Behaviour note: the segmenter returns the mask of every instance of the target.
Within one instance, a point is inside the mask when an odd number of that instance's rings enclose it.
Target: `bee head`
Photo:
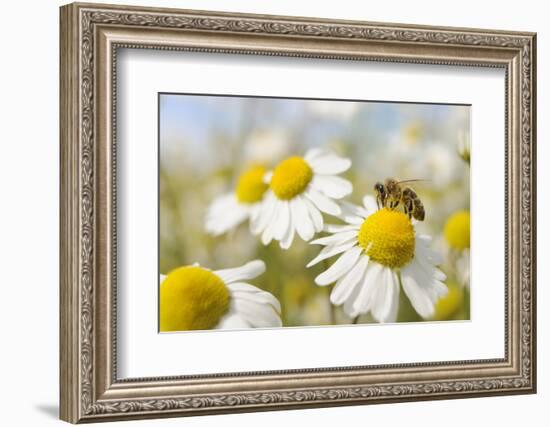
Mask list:
[[[382,183],[378,182],[374,185],[374,189],[377,193],[381,194],[384,194],[384,187]]]

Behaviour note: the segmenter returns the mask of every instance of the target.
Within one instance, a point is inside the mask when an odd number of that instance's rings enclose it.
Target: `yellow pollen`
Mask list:
[[[408,217],[404,213],[392,210],[388,208],[384,208],[367,217],[363,223],[358,234],[358,239],[359,243],[365,250],[367,255],[374,261],[391,268],[398,268],[403,266],[412,260],[415,250],[415,233],[411,222]]]
[[[278,164],[274,171],[270,184],[271,189],[278,198],[284,200],[289,200],[302,193],[305,189],[313,177],[313,172],[310,166],[301,157],[295,156],[287,159]]]
[[[248,169],[239,176],[236,188],[236,195],[239,202],[244,203],[255,203],[260,201],[268,187],[268,185],[262,180],[267,170],[262,166],[253,166]]]
[[[463,210],[455,213],[447,220],[444,229],[444,234],[447,241],[452,248],[459,250],[470,248],[470,212]]]
[[[224,282],[216,275],[210,271],[200,267],[190,266],[184,266],[171,271],[160,285],[160,332],[210,329],[214,327],[229,308],[229,292]]]

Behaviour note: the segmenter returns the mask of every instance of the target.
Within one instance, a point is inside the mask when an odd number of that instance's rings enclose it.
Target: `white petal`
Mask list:
[[[315,229],[307,208],[303,200],[300,198],[295,197],[290,201],[291,217],[292,222],[297,232],[303,240],[307,242],[312,238],[315,233]]]
[[[262,230],[261,226],[264,214],[261,204],[260,203],[260,207],[255,211],[254,215],[251,215],[249,226],[249,227],[251,234],[256,235],[260,234]]]
[[[417,245],[415,256],[410,264],[414,263],[419,271],[423,275],[424,279],[420,284],[429,291],[433,301],[435,301],[440,297],[447,294],[447,287],[442,282],[447,279],[445,274],[431,263],[425,253],[428,249],[422,247],[422,245]]]
[[[363,205],[369,216],[378,210],[378,206],[375,197],[368,195],[363,198]]]
[[[242,292],[236,292],[233,294],[234,298],[243,299],[259,304],[268,305],[279,315],[281,314],[281,306],[279,302],[273,295],[268,292],[263,291],[261,292],[252,293]]]
[[[343,252],[353,247],[357,244],[355,241],[349,241],[340,245],[328,246],[322,249],[318,255],[313,260],[308,263],[306,267],[308,268],[320,262],[333,256]]]
[[[246,282],[242,282],[238,281],[240,282],[233,282],[229,284],[227,284],[228,289],[232,292],[237,292],[242,293],[246,292],[250,293],[265,292],[253,285]]]
[[[338,218],[340,218],[349,224],[357,225],[361,225],[364,221],[368,214],[366,210],[361,207],[345,201],[340,202],[341,211],[342,211]]]
[[[159,284],[160,283],[161,283],[165,280],[166,276],[167,275],[160,274]]]
[[[251,204],[249,217],[250,225],[250,230],[254,235],[253,231],[257,225],[257,223],[260,217],[261,211],[261,202]]]
[[[344,253],[325,271],[315,278],[315,283],[322,286],[327,285],[336,281],[350,270],[355,264],[361,254],[363,249],[360,247],[354,247]]]
[[[234,193],[230,192],[232,193],[227,193],[223,195],[216,197],[210,205],[208,210],[208,214],[212,212],[217,214],[222,213],[227,209],[235,206],[239,204],[239,203]]]
[[[295,227],[292,218],[291,218],[286,234],[283,236],[279,243],[281,248],[284,249],[289,249],[292,244],[294,238],[295,232]]]
[[[235,311],[239,313],[253,328],[278,327],[282,326],[281,319],[271,305],[268,305],[251,301],[247,299],[240,298],[236,298],[232,301]]]
[[[239,281],[243,280],[247,280],[255,278],[264,273],[266,269],[265,263],[260,260],[254,260],[240,267],[220,270],[213,272],[217,275],[223,280],[226,285],[230,283]]]
[[[317,147],[315,148],[310,149],[305,153],[304,160],[311,166],[314,161],[319,157],[329,155],[331,152],[326,149]]]
[[[248,206],[239,203],[234,194],[230,193],[215,199],[208,209],[206,214],[205,227],[207,232],[215,236],[220,235],[237,226],[248,218],[250,213],[250,210]]]
[[[315,231],[320,232],[323,230],[324,222],[322,215],[316,206],[315,207],[311,201],[305,197],[301,196],[297,196],[303,200],[308,210],[310,216],[313,222]]]
[[[399,280],[396,273],[392,269],[385,267],[383,270],[382,279],[382,283],[378,286],[376,298],[371,310],[374,318],[380,323],[391,322],[395,322],[397,316],[397,312],[399,297]]]
[[[440,265],[443,263],[443,259],[442,255],[434,251],[430,248],[431,240],[430,236],[420,235],[416,237],[415,243],[417,250],[421,252],[424,257],[428,261],[434,265]]]
[[[251,328],[251,325],[242,317],[236,312],[230,311],[224,315],[218,324],[214,329],[246,329]]]
[[[309,163],[313,170],[316,174],[333,175],[342,173],[348,170],[351,166],[351,160],[346,158],[340,157],[333,154],[321,153],[319,156],[313,157]]]
[[[325,158],[329,160],[346,159],[339,156],[332,150],[328,148],[322,147],[317,147],[308,150],[305,155],[304,158],[309,165],[312,166],[320,160]],[[350,165],[351,167],[351,162]]]
[[[394,287],[393,294],[393,298],[391,301],[391,307],[386,318],[386,322],[390,323],[394,323],[397,321],[399,305],[400,283],[398,277],[392,282]],[[391,273],[396,275],[398,274],[394,271]]]
[[[310,244],[315,244],[327,246],[338,245],[342,244],[348,241],[353,239],[357,239],[358,234],[356,230],[351,230],[353,231],[348,231],[334,234],[317,239],[310,242]]]
[[[273,193],[270,191],[268,191],[261,205],[260,211],[258,219],[255,223],[251,223],[251,230],[253,234],[261,234],[270,222],[273,216],[274,210],[277,200]]]
[[[322,194],[318,191],[310,187],[304,194],[319,210],[328,214],[335,216],[339,215],[341,212],[339,205],[331,199],[326,196]]]
[[[431,299],[434,303],[442,297],[447,295],[448,289],[446,285],[442,282],[436,279],[432,276],[427,276],[423,273],[426,280],[419,284],[428,294]],[[421,266],[418,270],[422,270]],[[417,268],[419,265],[417,263]]]
[[[355,225],[325,224],[323,231],[325,231],[331,233],[335,233],[354,230],[357,231],[360,229],[360,225]]]
[[[283,206],[285,202],[277,200],[273,207],[273,212],[270,221],[266,226],[261,236],[261,240],[264,245],[267,245],[273,240],[278,223],[279,218],[281,215],[284,208]]]
[[[288,201],[281,201],[280,204],[278,215],[275,226],[273,236],[277,240],[281,240],[285,236],[290,225],[290,209]]]
[[[434,302],[425,288],[421,283],[425,278],[424,274],[419,271],[419,267],[416,263],[412,262],[401,270],[401,279],[404,291],[416,312],[424,318],[428,318],[434,315]]]
[[[372,308],[379,286],[383,286],[382,279],[383,271],[384,267],[382,265],[375,262],[369,262],[363,281],[360,287],[360,290],[352,305],[353,309],[356,313],[363,314],[367,313]]]
[[[418,263],[427,276],[432,277],[436,280],[441,281],[446,280],[446,275],[433,264],[428,260],[432,257],[426,256],[426,249],[417,246],[414,260]]]
[[[349,298],[356,286],[364,277],[369,260],[368,256],[362,255],[352,269],[344,276],[338,280],[330,296],[330,301],[335,305],[340,305]]]
[[[242,282],[237,282],[227,285],[233,298],[238,298],[245,299],[253,302],[267,304],[271,306],[277,313],[281,313],[281,307],[279,301],[270,293],[262,290],[252,285]]]
[[[314,176],[311,182],[311,187],[319,191],[329,197],[336,199],[340,199],[352,193],[353,187],[351,183],[347,180],[338,176],[324,175],[314,175]]]

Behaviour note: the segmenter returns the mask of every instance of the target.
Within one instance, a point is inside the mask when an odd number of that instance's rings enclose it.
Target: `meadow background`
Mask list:
[[[297,237],[289,251],[281,250],[276,242],[264,247],[259,238],[250,234],[247,223],[220,237],[209,236],[204,229],[205,214],[209,205],[215,198],[232,190],[239,175],[248,165],[261,163],[271,168],[287,156],[304,154],[307,149],[318,146],[328,147],[352,160],[352,167],[343,176],[352,182],[355,191],[348,199],[359,204],[364,194],[374,195],[373,186],[388,177],[403,179],[426,179],[430,181],[413,186],[426,207],[426,221],[417,225],[417,232],[431,234],[436,250],[446,253],[443,231],[444,223],[452,213],[461,209],[469,210],[470,196],[470,168],[457,153],[459,140],[469,137],[470,121],[470,106],[457,105],[340,101],[163,94],[159,97],[159,207],[159,266],[161,274],[167,274],[172,268],[197,262],[211,270],[239,266],[253,259],[266,261],[267,271],[251,283],[274,294],[282,304],[283,326],[306,326],[350,323],[350,319],[338,308],[332,307],[328,299],[330,288],[316,286],[313,279],[325,268],[322,263],[308,269],[304,267],[320,250],[320,246],[307,244]],[[437,320],[456,320],[469,319],[470,296],[467,289],[461,289],[452,308],[439,315]],[[398,322],[422,321],[401,291]],[[448,276],[447,283],[456,283],[452,268],[446,263],[441,268]],[[369,314],[359,318],[359,323],[373,322]],[[336,219],[325,215],[325,222],[338,223]]]

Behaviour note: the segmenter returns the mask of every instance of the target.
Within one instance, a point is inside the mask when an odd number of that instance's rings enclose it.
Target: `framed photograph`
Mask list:
[[[71,423],[299,408],[528,393],[536,391],[536,223],[535,140],[536,36],[532,33],[420,26],[73,3],[61,8],[61,215],[60,352],[61,418]]]

